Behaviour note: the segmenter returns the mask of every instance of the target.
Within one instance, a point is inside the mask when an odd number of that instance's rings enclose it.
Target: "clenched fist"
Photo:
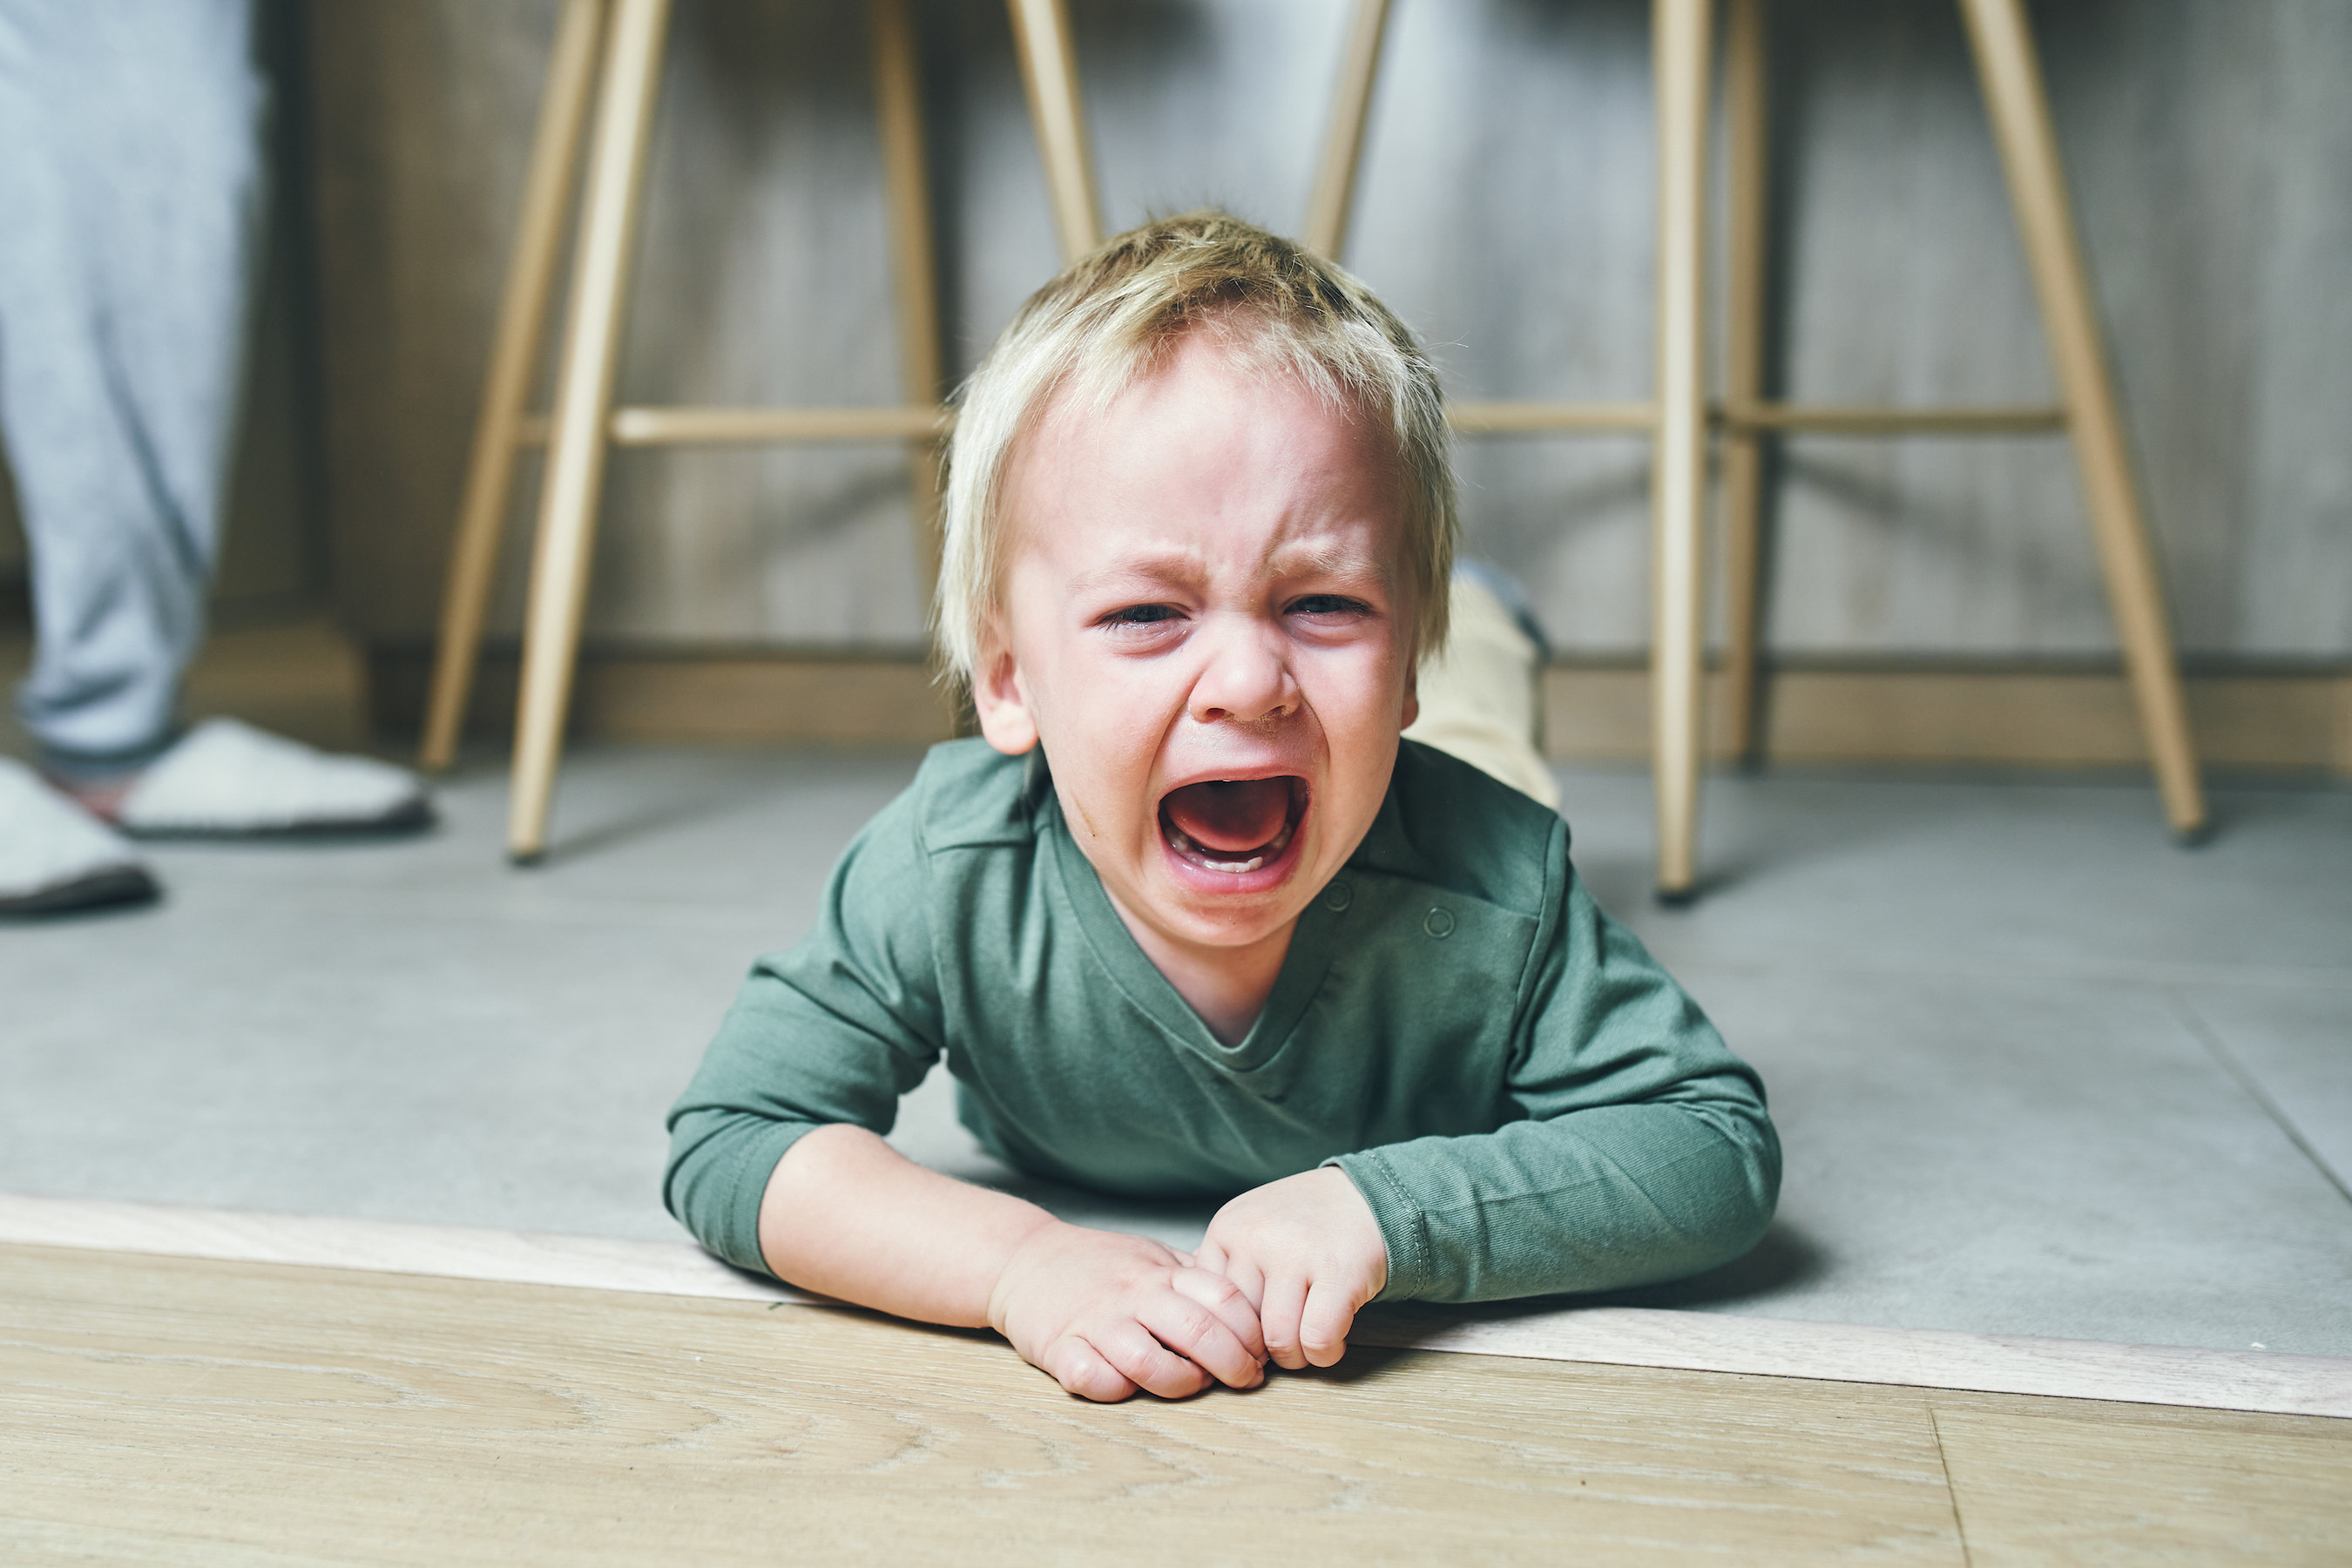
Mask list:
[[[1341,1359],[1356,1312],[1383,1289],[1387,1275],[1387,1250],[1372,1212],[1349,1178],[1337,1167],[1323,1167],[1267,1184],[1230,1200],[1216,1215],[1195,1258],[1198,1266],[1229,1279],[1255,1310],[1265,1349],[1278,1365],[1290,1370],[1334,1365]]]

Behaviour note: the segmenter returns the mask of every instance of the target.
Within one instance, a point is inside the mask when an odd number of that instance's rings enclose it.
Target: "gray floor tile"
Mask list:
[[[109,935],[106,952],[49,953],[42,985],[76,997],[10,1029],[8,1096],[0,1104],[0,1184],[17,1192],[149,1199],[438,1223],[654,1237],[675,1235],[658,1208],[662,1108],[686,1081],[742,965],[702,932],[578,921],[529,926],[374,918],[309,910],[213,911],[200,894],[185,893],[181,909]]]
[[[830,864],[856,828],[910,777],[915,757],[754,758],[618,752],[578,758],[566,776],[566,852],[530,872],[509,869],[497,853],[504,816],[503,781],[484,773],[442,790],[443,828],[425,839],[316,847],[153,846],[152,858],[170,892],[160,909],[0,930],[0,988],[10,1019],[0,1041],[0,1188],[21,1193],[177,1202],[439,1223],[667,1238],[678,1234],[659,1205],[663,1111],[684,1085],[753,953],[793,941],[813,918]]]
[[[1685,910],[1660,910],[1651,900],[1649,780],[1643,773],[1562,773],[1580,868],[1606,906],[1633,925],[1662,956],[1777,964],[2179,979],[2252,971],[2282,978],[2340,979],[2352,965],[2352,791],[2216,791],[2217,837],[2198,849],[2175,847],[2145,785],[1763,776],[1709,781],[1701,828],[1707,896]]]
[[[2134,1342],[2352,1355],[2352,1208],[2210,1053],[2159,991],[2102,983],[1909,976],[1778,976],[1692,967],[1682,975],[1735,1046],[1765,1075],[1787,1168],[1776,1237],[1757,1255],[1714,1278],[1645,1294],[1643,1299],[1780,1317]]]

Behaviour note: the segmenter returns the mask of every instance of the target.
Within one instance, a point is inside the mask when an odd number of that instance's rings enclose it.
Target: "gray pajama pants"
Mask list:
[[[30,546],[37,653],[16,699],[21,720],[58,766],[95,771],[142,763],[171,739],[181,672],[199,643],[238,409],[265,168],[260,142],[268,90],[253,62],[251,0],[0,0],[0,418]]]

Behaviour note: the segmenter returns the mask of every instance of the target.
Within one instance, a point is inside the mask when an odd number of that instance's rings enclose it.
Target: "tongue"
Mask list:
[[[1254,848],[1270,842],[1281,831],[1290,805],[1290,789],[1285,778],[1243,781],[1212,781],[1187,786],[1170,793],[1162,805],[1172,824],[1204,849],[1229,853]]]

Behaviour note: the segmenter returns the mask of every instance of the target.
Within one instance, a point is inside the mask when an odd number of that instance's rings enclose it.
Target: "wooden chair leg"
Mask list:
[[[1701,739],[1703,622],[1703,510],[1706,453],[1704,317],[1704,209],[1711,0],[1654,0],[1654,35],[1659,123],[1659,178],[1657,423],[1653,490],[1654,538],[1653,711],[1654,785],[1658,820],[1658,895],[1668,902],[1686,901],[1695,892],[1695,840]]]
[[[2176,834],[2189,840],[2203,836],[2208,820],[2156,559],[2147,532],[2052,126],[2043,82],[2021,0],[1960,0],[2039,300],[2085,494],[2090,522],[2165,812]]]
[[[531,148],[515,244],[505,280],[451,558],[419,764],[430,771],[445,771],[454,760],[473,680],[496,564],[521,419],[541,338],[597,57],[604,0],[567,0],[557,25]]]
[[[1725,351],[1725,399],[1734,408],[1755,405],[1762,395],[1768,189],[1767,68],[1764,0],[1729,0],[1726,21],[1725,68],[1728,203],[1727,286]],[[1761,605],[1762,437],[1754,428],[1735,426],[1725,431],[1721,479],[1726,606],[1725,751],[1738,763],[1752,763],[1760,756],[1759,642]]]
[[[1045,164],[1065,262],[1090,254],[1102,238],[1080,98],[1076,65],[1066,0],[1007,0],[1034,131]]]
[[[509,826],[509,855],[520,865],[542,857],[586,595],[628,275],[640,209],[642,177],[666,37],[669,0],[614,0],[585,186],[564,351],[551,423],[545,482],[530,583]]]
[[[919,85],[913,34],[904,0],[872,0],[877,115],[883,149],[893,254],[893,274],[902,389],[908,405],[934,405],[941,397],[943,374],[933,237]],[[911,500],[922,601],[928,612],[936,586],[942,548],[939,531],[940,451],[936,440],[928,438],[909,444]]]
[[[1347,50],[1301,241],[1309,250],[1336,260],[1343,255],[1370,107],[1386,31],[1389,0],[1358,0]]]

